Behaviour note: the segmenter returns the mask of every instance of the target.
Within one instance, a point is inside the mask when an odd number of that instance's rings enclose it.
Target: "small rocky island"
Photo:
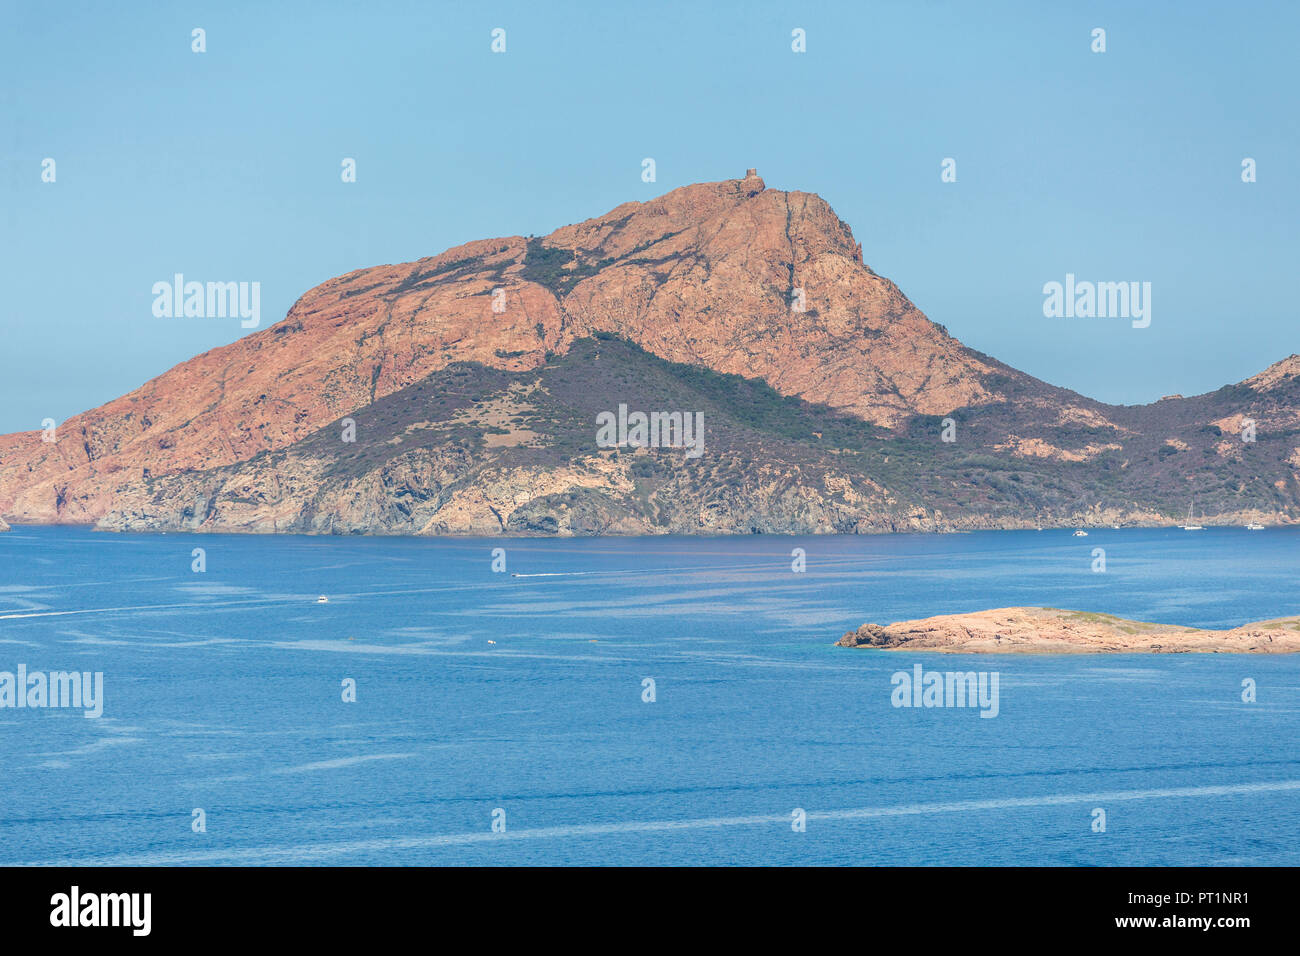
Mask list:
[[[962,653],[1300,653],[1300,616],[1252,623],[1229,630],[1215,630],[1133,621],[1105,614],[1037,607],[1012,607],[898,622],[885,626],[869,623],[845,634],[836,644],[841,647]]]

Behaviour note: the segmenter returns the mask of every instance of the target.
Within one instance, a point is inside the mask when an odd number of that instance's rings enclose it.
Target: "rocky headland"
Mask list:
[[[868,623],[844,635],[836,644],[841,647],[957,653],[1258,653],[1300,653],[1300,616],[1252,623],[1228,630],[1213,630],[1135,621],[1104,614],[1047,608],[1013,607],[898,622],[884,626]]]
[[[812,193],[772,189],[752,170],[740,179],[686,186],[541,236],[478,240],[411,263],[358,269],[306,291],[280,322],[186,361],[118,399],[59,423],[57,443],[36,430],[0,436],[0,514],[16,523],[93,524],[103,530],[503,535],[837,533],[1175,524],[1194,493],[1201,523],[1288,525],[1300,521],[1300,356],[1290,356],[1244,382],[1196,397],[1171,396],[1146,406],[1111,406],[1051,385],[963,345],[864,262],[863,246],[825,200]],[[602,447],[596,421],[622,407],[696,415],[703,423],[703,454],[674,447]]]

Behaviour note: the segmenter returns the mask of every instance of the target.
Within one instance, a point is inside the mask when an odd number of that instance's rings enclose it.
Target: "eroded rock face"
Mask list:
[[[183,363],[123,397],[62,423],[58,444],[42,443],[37,432],[0,436],[0,512],[32,521],[89,521],[104,516],[123,482],[231,464],[291,444],[326,424],[458,361],[474,361],[508,370],[532,369],[591,331],[614,331],[664,358],[763,378],[781,392],[847,409],[867,420],[889,423],[912,411],[938,412],[988,399],[980,377],[993,368],[926,319],[893,284],[862,265],[850,230],[816,194],[767,190],[756,173],[743,179],[683,187],[649,202],[629,202],[598,218],[562,228],[539,240],[516,237],[472,242],[418,262],[363,269],[326,282],[303,295],[282,322]],[[504,289],[505,312],[493,312],[493,289]],[[790,309],[797,289],[803,289],[803,312]]]
[[[60,424],[57,444],[34,432],[0,436],[0,515],[28,522],[98,523],[105,528],[408,533],[695,533],[922,531],[1094,523],[1159,524],[1184,511],[1189,486],[1219,489],[1196,503],[1221,520],[1288,523],[1300,516],[1300,446],[1287,440],[1300,420],[1300,360],[1294,355],[1240,386],[1136,408],[1109,407],[1039,381],[959,344],[863,262],[861,245],[821,197],[769,189],[752,169],[743,179],[689,186],[535,238],[482,239],[412,263],[363,269],[328,281],[304,294],[279,324],[184,362],[127,395]],[[725,473],[604,461],[590,441],[593,408],[613,409],[635,381],[664,376],[656,363],[747,377],[779,393],[728,405],[733,386],[674,371],[684,403],[646,408],[708,409],[711,426],[747,438],[725,452]],[[551,372],[611,335],[641,350],[590,388],[600,389],[595,406],[573,397],[541,416],[516,397],[547,376],[541,395],[564,390]],[[438,441],[416,441],[431,425],[409,402],[387,419],[373,413],[414,388],[436,403],[465,392],[460,375],[470,367],[511,378],[507,386],[478,375],[472,397],[495,403],[465,420],[438,420]],[[336,441],[340,419],[368,416],[390,446],[355,454]],[[941,415],[960,422],[957,443],[940,444]],[[1249,418],[1262,440],[1248,445],[1233,434]],[[757,408],[769,419],[754,431],[744,428]],[[782,395],[807,404],[796,411],[779,405]]]
[[[868,646],[873,647],[886,647],[891,644],[891,640],[885,628],[875,624],[865,623],[855,631],[848,632],[837,642],[835,646],[852,647]]]
[[[1253,623],[1229,630],[1213,630],[1130,621],[1109,615],[1045,608],[1015,607],[905,621],[887,625],[865,624],[841,637],[836,646],[955,653],[1176,653],[1199,652],[1254,653],[1300,653],[1300,617]]]

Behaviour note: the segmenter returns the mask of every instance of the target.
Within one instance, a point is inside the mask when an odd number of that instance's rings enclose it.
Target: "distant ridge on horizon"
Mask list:
[[[1300,522],[1300,356],[1291,355],[1242,383],[1190,398],[1174,396],[1141,406],[1110,406],[1040,380],[965,346],[923,315],[892,282],[872,271],[850,229],[817,194],[772,190],[751,170],[741,179],[691,185],[537,237],[476,240],[413,263],[361,268],[305,292],[281,322],[175,366],[128,394],[57,425],[55,442],[39,430],[0,436],[0,515],[14,523],[93,523],[102,529],[418,534],[848,533],[1012,527],[1174,523],[1193,493],[1208,522]],[[600,447],[596,422],[621,408],[701,416],[704,452],[695,458],[679,447]]]

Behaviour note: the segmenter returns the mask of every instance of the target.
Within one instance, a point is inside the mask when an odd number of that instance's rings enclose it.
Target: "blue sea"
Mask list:
[[[1085,539],[1060,531],[846,537],[466,539],[104,534],[78,528],[19,527],[0,537],[0,670],[103,672],[103,716],[87,720],[78,709],[0,708],[0,864],[613,864],[1300,865],[1300,655],[948,656],[835,648],[833,642],[857,625],[1012,605],[1047,605],[1212,628],[1300,613],[1300,529],[1095,530]],[[894,708],[891,675],[919,663],[928,669],[999,672],[1000,703],[994,720],[968,708]],[[1093,548],[1106,550],[1106,572],[1093,573]],[[793,549],[806,551],[806,571],[792,571]],[[1258,699],[1241,699],[1249,679]]]

